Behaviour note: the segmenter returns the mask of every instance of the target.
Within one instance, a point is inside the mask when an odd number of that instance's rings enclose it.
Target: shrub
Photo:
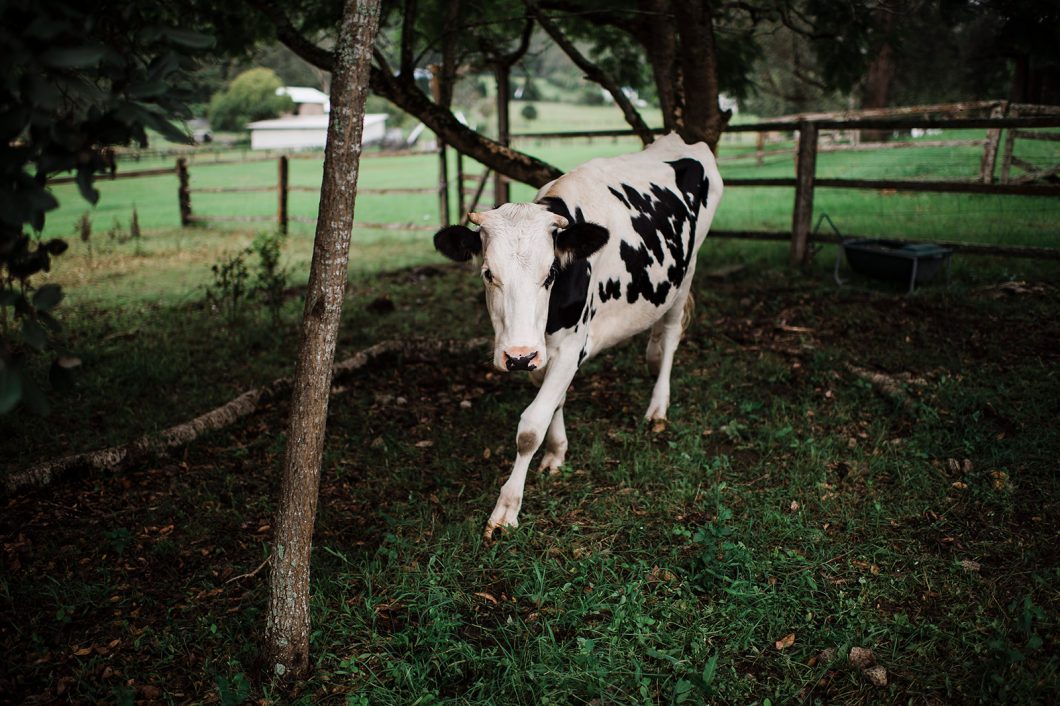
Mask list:
[[[258,234],[251,246],[251,250],[259,256],[259,264],[254,289],[262,303],[268,310],[274,323],[279,323],[280,313],[285,297],[288,275],[286,269],[280,267],[281,252],[287,236],[279,232],[269,233]]]
[[[522,108],[521,113],[522,116],[525,120],[530,121],[536,120],[538,116],[538,112],[536,108],[532,103],[528,103]]]
[[[283,85],[276,73],[269,69],[255,68],[244,72],[235,77],[225,90],[214,95],[209,104],[208,115],[212,130],[235,131],[244,130],[249,122],[277,117],[282,113],[293,108],[293,103],[288,96],[276,95],[276,90]]]

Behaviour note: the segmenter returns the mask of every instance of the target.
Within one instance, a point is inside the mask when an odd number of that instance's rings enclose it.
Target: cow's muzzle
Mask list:
[[[522,347],[505,350],[502,354],[502,360],[505,367],[508,371],[532,371],[539,367],[541,361],[538,351]]]

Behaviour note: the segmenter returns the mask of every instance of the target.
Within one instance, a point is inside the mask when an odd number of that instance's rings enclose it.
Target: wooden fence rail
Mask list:
[[[275,221],[280,232],[287,234],[291,222],[309,223],[317,220],[316,216],[294,216],[289,213],[288,200],[290,192],[319,192],[319,186],[293,185],[289,183],[289,156],[283,154],[277,158],[268,157],[267,160],[277,159],[277,180],[275,184],[244,186],[209,186],[191,188],[190,183],[190,173],[186,159],[182,157],[177,160],[176,172],[179,178],[178,193],[182,226],[215,222],[260,222]],[[262,215],[241,215],[233,214],[219,215],[193,214],[191,194],[253,193],[274,192],[278,195],[276,216]],[[388,187],[384,188],[359,188],[357,193],[378,195],[399,194],[438,194],[438,187]],[[356,227],[389,230],[434,230],[436,226],[408,223],[391,224],[373,223],[356,223]],[[222,160],[205,162],[203,166],[229,163]],[[249,159],[241,161],[266,161],[261,159]],[[171,168],[164,173],[175,173]]]

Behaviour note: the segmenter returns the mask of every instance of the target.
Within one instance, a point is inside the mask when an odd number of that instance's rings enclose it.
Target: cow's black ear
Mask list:
[[[435,234],[434,239],[435,248],[444,255],[453,260],[463,262],[470,260],[472,256],[480,254],[481,250],[481,237],[479,233],[464,226],[457,226],[453,225],[442,229]]]
[[[580,259],[589,257],[605,245],[609,239],[609,232],[605,227],[592,223],[580,222],[574,224],[558,233],[555,238],[555,246],[558,254],[569,259]]]

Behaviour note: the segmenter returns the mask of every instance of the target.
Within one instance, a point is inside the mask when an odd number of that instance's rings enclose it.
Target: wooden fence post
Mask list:
[[[1009,128],[1006,133],[1000,176],[1000,182],[1004,184],[1009,182],[1015,141],[1016,137],[1016,130]],[[1013,107],[1011,111],[1011,116],[1015,117],[1019,115],[1019,108]]]
[[[186,158],[181,157],[176,160],[176,169],[179,183],[178,190],[178,203],[181,227],[186,227],[191,224],[191,206],[189,180],[189,176]]]
[[[288,157],[284,155],[278,158],[278,185],[277,189],[278,197],[278,207],[277,218],[279,231],[285,235],[288,233]]]
[[[792,236],[790,250],[790,263],[795,266],[801,266],[807,263],[810,252],[808,243],[812,224],[814,187],[818,129],[814,122],[801,122],[799,126],[799,141],[796,166],[796,184],[792,226]]]
[[[980,182],[989,184],[993,183],[1001,132],[1001,128],[991,128],[987,131],[980,171]],[[1004,117],[1007,110],[1007,101],[1002,101],[991,110],[990,117]]]

